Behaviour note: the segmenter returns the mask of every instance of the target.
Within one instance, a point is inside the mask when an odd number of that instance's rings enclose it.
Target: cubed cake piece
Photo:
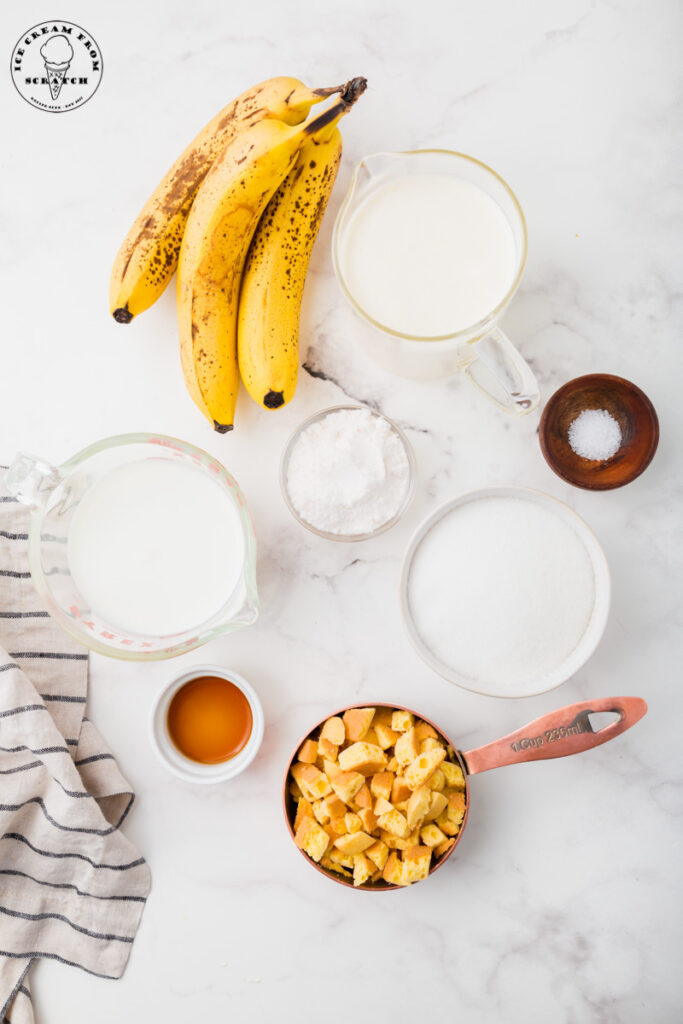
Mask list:
[[[345,816],[346,830],[349,833],[359,832],[362,828],[362,822],[358,814],[351,812],[347,812]]]
[[[330,860],[339,865],[351,870],[353,869],[353,855],[345,853],[333,846],[329,850],[327,854]]]
[[[446,839],[434,849],[434,857],[441,857],[445,854],[454,846],[456,841],[454,837]]]
[[[431,725],[423,721],[418,721],[415,725],[416,734],[419,742],[422,742],[427,739],[438,740],[438,734]]]
[[[342,718],[338,716],[333,716],[324,723],[321,730],[320,737],[328,740],[332,743],[339,747],[344,743],[346,737],[344,724]]]
[[[456,822],[461,822],[464,815],[465,807],[465,794],[461,791],[453,791],[448,796],[448,815],[450,819]]]
[[[310,802],[303,798],[298,801],[294,825],[295,832],[297,831],[300,825],[305,818],[313,818],[314,816],[313,806]]]
[[[441,768],[446,778],[447,787],[461,790],[465,790],[465,780],[462,770],[459,765],[452,764],[450,761],[444,761]]]
[[[362,853],[354,855],[353,886],[359,886],[365,883],[370,877],[374,870],[374,864]]]
[[[363,775],[358,772],[352,771],[340,771],[331,780],[331,787],[340,799],[346,803],[350,803],[364,784],[365,780]]]
[[[432,851],[429,847],[421,846],[414,846],[403,852],[402,876],[401,881],[404,885],[410,884],[424,879],[428,876],[431,860]]]
[[[374,844],[365,851],[366,855],[376,866],[379,871],[383,870],[389,854],[389,848],[383,841],[377,840]]]
[[[388,884],[397,885],[402,885],[402,864],[398,855],[395,851],[392,851],[387,858],[383,871],[382,877]]]
[[[396,776],[392,786],[391,797],[391,801],[393,804],[397,804],[409,799],[412,793],[412,789],[404,777],[400,776]]]
[[[425,817],[425,822],[433,821],[441,815],[448,805],[448,798],[441,792],[431,791],[430,803],[430,807]]]
[[[357,831],[340,837],[336,840],[334,845],[343,853],[349,855],[354,855],[362,852],[374,844],[375,839],[362,831]]]
[[[460,825],[452,821],[448,816],[448,808],[434,820],[437,825],[446,835],[451,837],[457,835],[460,829]]]
[[[358,808],[372,808],[373,802],[372,796],[369,787],[365,783],[356,794],[353,801]]]
[[[406,732],[413,726],[414,718],[410,712],[402,710],[395,710],[392,715],[391,727],[394,731],[401,732]]]
[[[334,793],[333,793],[324,798],[325,809],[329,819],[333,819],[343,817],[346,811],[346,804]]]
[[[406,782],[413,791],[426,782],[443,761],[446,753],[443,748],[436,748],[423,754],[419,754],[406,770],[405,775]]]
[[[368,708],[353,708],[346,711],[343,716],[343,722],[345,729],[346,740],[351,743],[362,740],[368,731],[372,722],[375,712],[375,708],[370,707]]]
[[[390,772],[386,771],[384,772],[373,774],[370,784],[371,795],[376,798],[381,796],[388,800],[391,796],[392,787],[395,776]]]
[[[404,815],[396,809],[393,809],[385,814],[378,816],[378,824],[380,828],[400,838],[406,838],[411,830]]]
[[[378,744],[384,751],[393,746],[401,734],[393,730],[388,726],[377,721],[374,725],[374,730]]]
[[[394,750],[394,754],[400,765],[404,767],[410,764],[419,754],[420,750],[414,727],[412,727],[400,735],[395,744]]]
[[[428,847],[432,848],[437,847],[441,844],[448,841],[447,837],[433,822],[422,827],[420,831],[420,835],[421,843]]]
[[[362,742],[355,742],[339,753],[339,764],[342,771],[351,771],[360,772],[364,775],[370,775],[381,771],[387,765],[387,758],[381,748],[375,745]]]
[[[348,877],[348,871],[341,864],[337,863],[327,856],[323,856],[320,862],[321,866],[327,869],[343,876]]]
[[[304,850],[314,861],[319,862],[321,858],[325,853],[330,843],[330,838],[323,828],[315,821],[313,817],[306,817],[301,823],[295,835],[295,841],[298,847]]]
[[[303,744],[298,753],[298,761],[305,763],[314,764],[318,756],[318,743],[311,739],[307,739]]]
[[[374,812],[377,816],[391,812],[394,808],[392,804],[382,796],[377,798],[374,807]]]
[[[445,788],[446,782],[446,778],[441,768],[437,768],[432,774],[428,781],[428,785],[431,790],[441,791]]]
[[[377,827],[377,817],[371,808],[363,808],[357,813],[362,823],[363,830],[371,834]]]
[[[311,764],[297,763],[291,767],[291,772],[297,783],[305,796],[312,802],[327,795],[331,792],[330,782],[324,773]]]
[[[313,813],[319,824],[323,826],[330,821],[330,816],[325,803],[325,799],[319,799],[313,806]]]
[[[426,786],[422,786],[415,790],[412,794],[408,801],[406,812],[406,817],[410,828],[413,829],[421,826],[430,807],[431,803],[431,790]]]
[[[338,754],[338,746],[334,744],[328,739],[321,737],[318,742],[318,756],[323,758],[323,760],[328,760],[332,762],[336,762]]]

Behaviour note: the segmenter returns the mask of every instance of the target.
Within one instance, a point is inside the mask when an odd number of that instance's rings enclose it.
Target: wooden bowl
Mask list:
[[[657,448],[659,437],[658,417],[652,403],[636,385],[620,377],[606,374],[592,374],[573,379],[557,390],[545,406],[539,425],[539,440],[542,452],[550,468],[561,478],[575,486],[591,490],[606,490],[623,486],[638,477],[650,464]],[[622,437],[622,445],[613,457],[604,461],[586,459],[575,453],[569,444],[568,435],[570,424],[586,409],[605,410],[618,422]]]

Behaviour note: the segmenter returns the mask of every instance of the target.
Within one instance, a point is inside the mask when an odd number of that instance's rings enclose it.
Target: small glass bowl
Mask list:
[[[329,407],[304,420],[291,436],[284,450],[280,467],[280,481],[281,491],[286,504],[293,517],[306,529],[324,539],[341,542],[358,542],[373,538],[389,530],[397,523],[412,500],[415,488],[416,462],[412,447],[404,433],[391,419],[365,406],[349,404]],[[408,462],[409,475],[407,491],[401,504],[393,517],[370,532],[359,534],[337,534],[318,529],[300,516],[292,501],[288,491],[287,480],[290,457],[302,433],[313,424],[336,412],[357,410],[368,412],[373,416],[387,422],[391,429],[399,438],[404,448]]]

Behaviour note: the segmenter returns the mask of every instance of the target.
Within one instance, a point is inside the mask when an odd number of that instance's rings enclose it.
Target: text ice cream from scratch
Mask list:
[[[65,75],[68,70],[74,54],[69,40],[64,35],[54,35],[43,44],[40,51],[45,64],[51,95],[53,100],[57,99],[61,90]]]

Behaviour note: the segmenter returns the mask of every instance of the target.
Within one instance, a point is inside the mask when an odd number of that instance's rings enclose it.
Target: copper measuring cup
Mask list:
[[[460,751],[443,730],[419,712],[399,705],[381,702],[352,705],[330,713],[303,737],[289,761],[284,780],[283,797],[285,817],[290,834],[294,841],[293,823],[297,804],[289,791],[290,769],[303,742],[320,728],[328,718],[356,707],[383,707],[407,711],[433,727],[444,742],[453,749],[456,761],[462,769],[465,781],[465,813],[454,845],[431,866],[430,875],[445,863],[459,843],[467,823],[470,806],[469,776],[506,765],[567,756],[589,750],[613,739],[637,723],[647,712],[647,703],[639,697],[610,697],[576,703],[555,710],[503,737],[468,751]],[[300,851],[308,863],[334,882],[354,889],[352,882],[321,867],[304,852]],[[601,713],[615,713],[619,718],[600,728],[594,728],[589,716]],[[401,887],[381,881],[356,887],[366,891],[384,891]]]

